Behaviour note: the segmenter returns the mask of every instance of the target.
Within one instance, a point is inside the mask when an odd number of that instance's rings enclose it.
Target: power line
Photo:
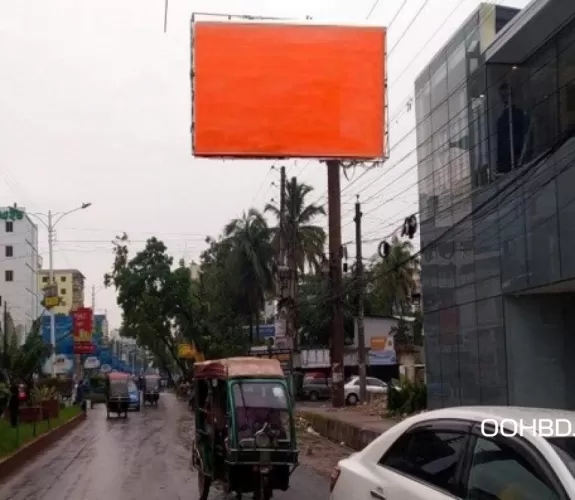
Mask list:
[[[394,272],[403,266],[417,259],[428,250],[434,248],[447,235],[491,203],[499,199],[499,202],[507,198],[518,190],[524,187],[525,183],[517,183],[521,178],[526,176],[530,172],[541,166],[541,163],[558,150],[568,140],[561,140],[558,145],[552,148],[540,158],[532,164],[525,167],[519,173],[514,181],[508,183],[498,190],[476,208],[471,211],[418,251],[402,262],[396,265],[393,269],[388,271],[388,273]],[[562,169],[555,173],[545,182],[537,185],[537,189],[531,194],[530,198],[533,197],[559,176],[568,170],[575,167],[575,163],[567,163]],[[571,198],[568,202],[557,209],[555,213],[536,224],[531,225],[531,229],[543,224],[554,217],[558,217],[561,209],[575,202],[575,198]],[[500,199],[498,198],[511,186],[516,186],[513,190],[507,193]],[[508,241],[512,241],[512,237],[505,240],[499,239],[497,246],[500,247],[502,242]],[[337,297],[322,298],[318,303],[320,303],[337,298]],[[344,295],[350,291],[354,285],[353,282],[343,294]],[[513,219],[506,227],[517,224]],[[566,157],[571,156],[571,151],[566,151]],[[379,276],[370,280],[373,283]],[[502,228],[498,226],[499,235]],[[569,138],[573,139],[573,133]],[[500,205],[497,210],[501,210]],[[475,223],[479,221],[472,221]]]
[[[406,108],[405,103],[409,101],[409,99],[404,102],[388,120],[388,126],[406,112]],[[415,62],[421,53],[432,39],[440,32],[440,27],[426,43],[418,53],[410,61],[403,71],[404,74]],[[351,187],[354,183],[358,181],[368,173],[371,169],[366,169],[360,176],[356,178],[347,185],[342,188],[342,193]],[[446,23],[453,14],[462,4],[465,0],[460,0],[453,11],[449,13],[447,17],[440,26],[441,27]],[[419,10],[406,29],[405,34],[413,24],[427,3],[427,0]],[[400,141],[393,146],[390,151],[394,149],[405,140],[405,135]],[[388,87],[388,93],[391,91],[398,79],[396,78],[393,84]],[[481,27],[489,18],[485,18],[477,29],[478,32]],[[316,203],[326,196],[327,193],[323,193],[318,199]],[[387,55],[388,59],[392,54],[391,50]],[[413,99],[417,98],[419,94],[413,98]],[[392,22],[397,18],[395,16]],[[400,9],[405,5],[405,2]],[[398,44],[396,43],[394,49]]]
[[[393,201],[393,198],[401,195],[429,179],[437,175],[438,171],[433,171],[432,173],[412,184],[399,193],[395,194],[394,197],[388,198],[366,213],[370,213]],[[445,144],[452,143],[452,140],[448,140],[441,145],[420,161],[415,163],[408,171],[417,168],[418,164],[432,157],[434,153],[442,148]],[[402,177],[398,176],[393,181],[377,192],[369,196],[364,203],[367,203],[373,199],[379,194],[383,193],[391,185]],[[451,159],[448,163],[445,164],[438,170],[449,169],[453,163],[453,162],[470,153],[466,150],[456,157]],[[562,89],[565,88],[575,81],[575,76],[574,78],[566,82],[556,90],[558,91],[551,95],[559,96]],[[536,109],[538,105],[549,99],[549,96],[544,96],[532,106]],[[538,71],[544,68],[543,66],[533,73],[532,77],[536,75]],[[485,111],[485,115],[495,107],[495,106],[489,108]],[[484,139],[484,141],[489,141],[491,136]],[[526,84],[531,80],[527,80],[522,84]],[[349,222],[344,225],[344,227],[350,224]]]

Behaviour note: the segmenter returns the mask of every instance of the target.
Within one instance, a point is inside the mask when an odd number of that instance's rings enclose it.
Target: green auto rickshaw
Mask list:
[[[197,469],[200,500],[207,500],[211,484],[219,482],[227,494],[235,492],[238,500],[245,493],[253,493],[254,500],[269,500],[274,490],[286,491],[289,487],[289,478],[299,463],[292,403],[285,377],[278,360],[249,357],[239,357],[195,363],[194,368],[195,416],[196,427],[192,455],[192,465]]]

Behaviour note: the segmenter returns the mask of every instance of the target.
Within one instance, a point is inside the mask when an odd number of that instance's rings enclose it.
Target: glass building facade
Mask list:
[[[422,288],[429,408],[468,404],[505,404],[575,408],[575,391],[568,382],[575,371],[571,358],[575,356],[575,334],[569,335],[575,324],[575,229],[575,140],[572,136],[575,125],[575,20],[556,15],[549,18],[563,19],[563,24],[552,29],[549,37],[526,56],[502,63],[491,61],[488,51],[496,39],[509,35],[511,25],[523,37],[536,23],[517,28],[520,11],[483,3],[418,77],[415,84],[422,263]]]

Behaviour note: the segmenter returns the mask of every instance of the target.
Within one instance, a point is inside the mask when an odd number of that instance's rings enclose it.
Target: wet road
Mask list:
[[[160,408],[147,408],[138,413],[130,413],[127,420],[106,419],[105,409],[101,404],[89,411],[89,418],[68,436],[39,457],[18,474],[0,485],[0,500],[195,500],[199,497],[197,487],[197,476],[190,466],[190,442],[193,425],[185,404],[178,402],[173,394],[166,393],[161,396]],[[274,492],[274,500],[328,500],[328,487],[325,480],[306,468],[300,467],[293,475],[289,492]],[[209,500],[223,500],[226,496],[214,489]]]

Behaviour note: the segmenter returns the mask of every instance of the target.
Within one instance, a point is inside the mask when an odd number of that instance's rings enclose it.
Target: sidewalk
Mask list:
[[[312,407],[303,405],[297,409],[297,415],[307,421],[316,432],[336,443],[349,447],[355,451],[359,451],[391,427],[396,424],[398,420],[369,415],[361,412],[361,408],[346,408]]]

